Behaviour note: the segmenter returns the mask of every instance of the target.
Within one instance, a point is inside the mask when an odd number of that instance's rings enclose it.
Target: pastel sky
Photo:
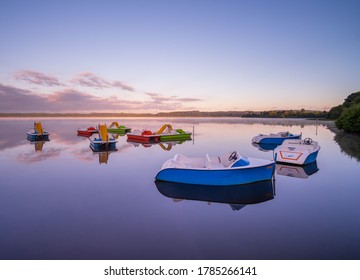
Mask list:
[[[360,0],[316,1],[198,0],[78,0],[40,1],[0,0],[0,112],[90,112],[94,111],[127,112],[149,112],[191,110],[211,111],[222,110],[245,110],[304,109],[326,110],[343,102],[347,95],[360,89]]]

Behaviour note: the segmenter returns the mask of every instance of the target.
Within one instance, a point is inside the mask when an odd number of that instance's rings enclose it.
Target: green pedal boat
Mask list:
[[[107,129],[109,133],[124,134],[131,131],[131,128],[126,127],[122,125],[119,125],[118,122],[112,122],[110,126]]]
[[[172,141],[187,140],[191,139],[191,137],[192,133],[188,132],[183,131],[185,130],[179,129],[173,129],[171,125],[169,124],[164,124],[155,134],[159,135],[159,140],[162,141]]]

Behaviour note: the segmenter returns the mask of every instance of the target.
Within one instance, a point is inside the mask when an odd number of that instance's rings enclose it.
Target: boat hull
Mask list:
[[[32,141],[49,141],[49,134],[47,133],[42,134],[32,133],[27,133],[27,140]]]
[[[97,133],[96,132],[84,131],[79,131],[78,129],[77,134],[79,136],[86,137],[90,137],[93,133]]]
[[[103,141],[97,141],[92,140],[91,142],[90,140],[90,146],[92,150],[97,151],[103,151],[112,150],[116,150],[116,142],[118,141],[107,141],[109,142]]]
[[[263,137],[259,137],[258,139],[254,138],[253,142],[256,143],[260,144],[273,145],[281,145],[285,140],[300,139],[301,137],[301,135],[292,135],[294,136],[280,137],[273,137],[269,136]]]
[[[167,168],[160,170],[156,176],[157,180],[174,182],[181,183],[203,185],[221,186],[236,185],[246,184],[260,181],[269,180],[272,178],[275,166],[274,162],[259,167],[241,168],[215,169],[211,170],[207,169],[193,169],[171,168]]]
[[[308,154],[303,152],[302,152],[280,150],[276,151],[275,155],[276,159],[276,162],[283,163],[298,165],[306,165],[312,163],[316,161],[319,150],[313,152]]]
[[[270,144],[258,143],[252,142],[252,144],[256,149],[257,147],[260,151],[269,152],[267,151],[272,151],[277,147],[279,146],[276,144]]]
[[[168,135],[160,136],[159,139],[161,141],[172,141],[189,140],[191,137],[191,133],[187,133],[183,134],[178,134]]]
[[[128,139],[127,140],[131,142],[146,143],[155,143],[160,141],[160,136],[158,135],[141,135],[127,134]]]
[[[129,132],[132,130],[129,128],[109,128],[107,129],[109,133],[124,134]]]
[[[77,130],[77,135],[80,136],[85,137],[89,137],[93,135],[91,134],[98,133],[98,130],[97,129],[93,127],[88,127],[90,128],[82,128]]]
[[[118,150],[115,145],[107,146],[96,145],[94,146],[90,144],[90,146],[91,150],[95,153],[105,153],[114,152]],[[99,159],[100,161],[100,158]]]

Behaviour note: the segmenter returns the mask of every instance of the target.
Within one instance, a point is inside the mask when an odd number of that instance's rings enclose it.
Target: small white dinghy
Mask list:
[[[313,162],[317,159],[318,152],[320,149],[318,142],[314,141],[310,138],[306,138],[303,140],[285,140],[282,145],[278,146],[274,151],[275,157],[276,162],[292,164],[299,165],[304,165],[309,164]]]

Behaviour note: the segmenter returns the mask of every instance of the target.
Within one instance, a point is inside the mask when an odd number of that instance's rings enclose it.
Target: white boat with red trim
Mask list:
[[[290,140],[285,140],[282,145],[278,146],[274,151],[275,157],[276,162],[283,163],[293,164],[298,165],[304,165],[309,164],[316,161],[318,153],[320,149],[318,142],[314,141],[310,138],[306,138],[303,140],[298,139]]]

